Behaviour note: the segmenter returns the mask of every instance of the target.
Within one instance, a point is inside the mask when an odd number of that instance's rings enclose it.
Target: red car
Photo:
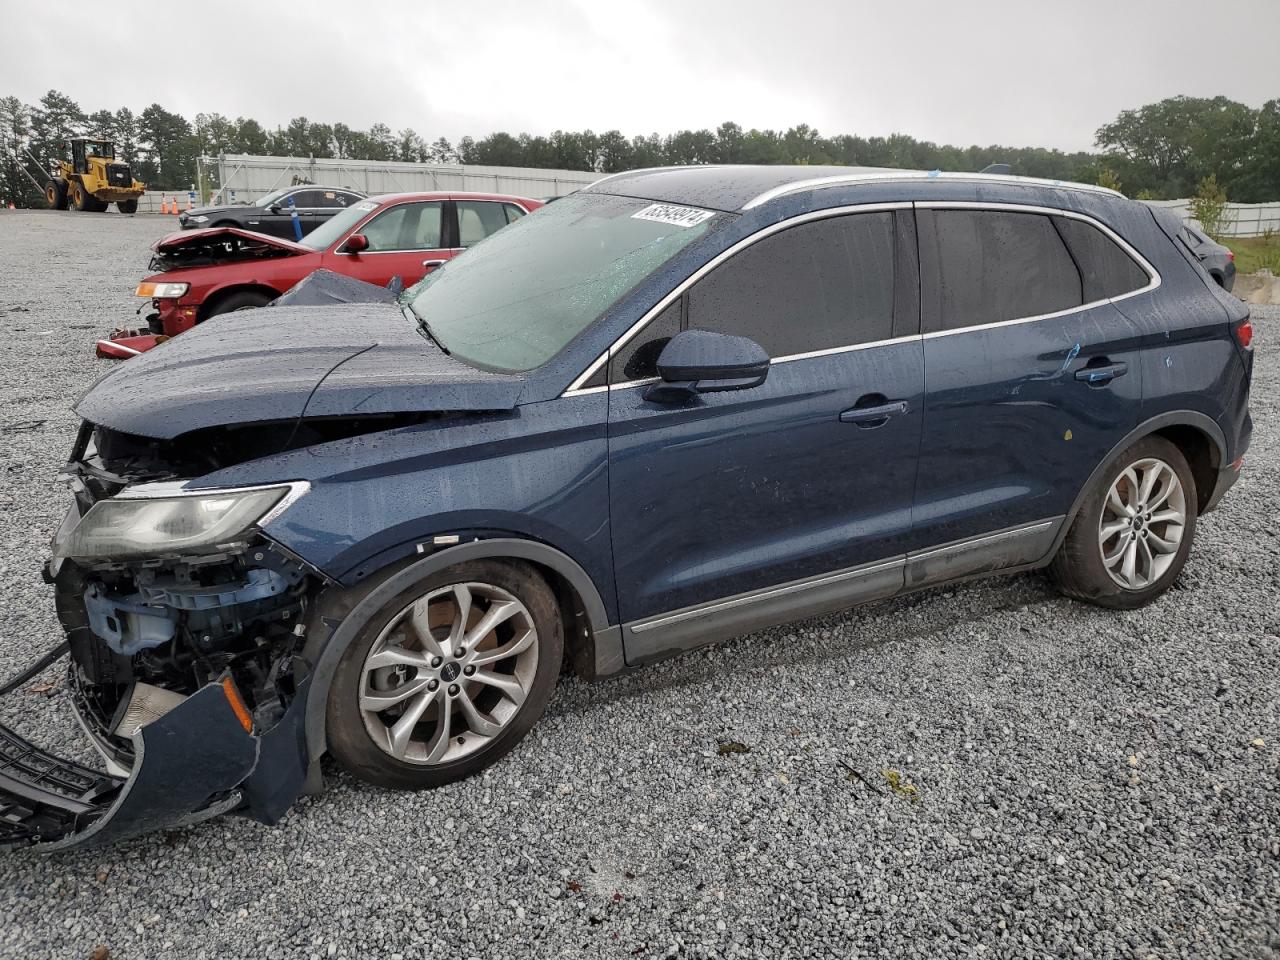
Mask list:
[[[129,357],[218,314],[264,306],[318,269],[326,269],[383,287],[398,277],[406,287],[480,240],[543,205],[540,201],[507,195],[466,193],[388,194],[356,202],[297,242],[231,227],[186,230],[168,235],[155,243],[151,268],[159,271],[140,282],[136,295],[151,298],[156,311],[147,317],[149,332],[122,331],[98,345],[99,356]]]

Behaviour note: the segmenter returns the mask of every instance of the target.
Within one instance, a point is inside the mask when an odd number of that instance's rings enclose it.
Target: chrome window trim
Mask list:
[[[674,288],[624,333],[562,392],[561,396],[576,396],[616,389],[625,389],[654,382],[659,378],[650,378],[589,387],[581,387],[644,327],[691,286],[734,254],[760,240],[798,224],[851,213],[906,209],[966,209],[1011,211],[1072,218],[1089,224],[1111,239],[1148,274],[1149,282],[1146,286],[1115,297],[1094,301],[1053,313],[1015,318],[953,329],[936,331],[773,358],[771,364],[868,349],[914,340],[925,340],[1060,317],[1116,302],[1158,289],[1162,282],[1159,271],[1126,240],[1105,224],[1091,216],[1062,208],[1011,202],[961,201],[896,201],[883,203],[856,204],[813,211],[772,224],[742,239],[705,264]]]
[[[582,387],[585,383],[641,330],[696,282],[738,252],[769,236],[799,224],[857,212],[865,213],[913,208],[910,200],[884,203],[864,203],[813,211],[771,224],[737,242],[700,267],[666,294],[597,358],[562,392],[561,396],[571,396],[608,389],[608,385],[596,387]],[[633,381],[612,385],[618,387],[633,386],[647,381]],[[865,345],[854,345],[850,347],[829,348],[831,352],[840,352]],[[770,362],[784,362],[790,359],[798,359],[804,355],[795,355],[785,358],[779,358]],[[917,339],[917,334],[907,339]]]
[[[1055,312],[923,333],[923,338],[927,340],[1066,316],[1110,303],[1115,303],[1156,289],[1163,283],[1160,274],[1151,263],[1126,240],[1105,224],[1091,216],[1073,211],[1030,204],[977,201],[919,201],[914,204],[917,209],[939,209],[948,210],[961,209],[1007,211],[1064,217],[1081,221],[1099,230],[1119,246],[1150,278],[1145,286],[1118,296],[1093,301]]]
[[[810,359],[888,346],[902,343],[922,340],[920,333],[875,341],[824,349],[774,358],[770,359],[770,366],[800,360]],[[578,390],[578,394],[607,390],[624,389],[660,382],[661,377],[649,377]]]
[[[922,180],[942,180],[948,182],[961,182],[1018,184],[1095,192],[1118,197],[1124,197],[1120,193],[1105,187],[1059,180],[991,174],[926,171],[903,171],[883,173],[843,174],[797,181],[775,187],[756,196],[746,203],[740,210],[746,211],[788,194],[837,185],[873,182],[916,182]]]

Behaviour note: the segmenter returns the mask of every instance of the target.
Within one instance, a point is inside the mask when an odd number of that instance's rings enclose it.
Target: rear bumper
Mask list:
[[[4,727],[0,727],[0,847],[35,846],[39,851],[52,851],[113,842],[156,830],[175,827],[233,810],[268,824],[279,820],[301,792],[308,768],[303,725],[307,684],[303,683],[280,721],[262,734],[246,732],[220,684],[207,684],[168,713],[137,731],[132,738],[136,760],[127,779],[99,772],[45,753]]]

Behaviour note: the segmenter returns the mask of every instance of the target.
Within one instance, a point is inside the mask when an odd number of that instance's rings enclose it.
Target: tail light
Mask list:
[[[1254,333],[1250,317],[1247,317],[1234,327],[1234,333],[1237,340],[1243,349],[1250,350]]]
[[[1233,250],[1228,249],[1227,256],[1229,261],[1234,263],[1236,256]]]

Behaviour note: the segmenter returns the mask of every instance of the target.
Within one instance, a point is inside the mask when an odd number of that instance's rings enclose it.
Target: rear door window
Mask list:
[[[1084,300],[1089,303],[1123,295],[1143,288],[1150,282],[1150,276],[1124,250],[1102,231],[1087,222],[1067,217],[1053,217],[1054,222],[1079,268],[1083,280]]]
[[[322,191],[311,190],[295,191],[291,197],[294,206],[298,209],[318,209],[325,206]]]
[[[937,332],[1051,314],[1084,304],[1082,278],[1063,240],[1050,217],[1041,214],[987,210],[951,210],[936,209],[918,211],[921,262],[924,332]]]
[[[893,336],[895,276],[895,223],[891,211],[839,216],[796,226],[760,240],[731,258],[689,289],[687,327],[745,336],[759,343],[773,359],[889,339]]]
[[[460,247],[468,247],[477,243],[508,224],[508,220],[503,204],[491,201],[480,201],[456,200]]]

